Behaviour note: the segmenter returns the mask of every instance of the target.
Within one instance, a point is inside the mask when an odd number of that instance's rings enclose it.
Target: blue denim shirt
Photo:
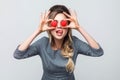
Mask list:
[[[49,38],[45,37],[44,37],[40,39],[35,42],[31,45],[29,47],[27,50],[23,51],[18,50],[18,46],[14,53],[14,57],[17,59],[22,59],[30,57],[37,55],[39,55],[41,58],[43,66],[43,73],[42,80],[75,80],[74,75],[74,73],[70,73],[66,71],[66,66],[68,59],[63,57],[61,54],[61,50],[54,50],[52,49],[50,44],[49,42]],[[102,55],[103,55],[103,50],[99,45],[99,49],[95,49],[91,47],[86,43],[77,38],[78,37],[72,36],[73,43],[72,44],[74,50],[74,54],[72,58],[75,64],[76,62],[76,61],[78,54],[81,54],[94,57],[98,57]]]

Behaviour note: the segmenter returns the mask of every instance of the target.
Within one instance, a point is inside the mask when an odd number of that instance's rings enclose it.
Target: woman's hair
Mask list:
[[[72,59],[73,55],[72,39],[71,35],[72,37],[72,34],[71,29],[69,29],[63,41],[63,42],[61,50],[61,55],[62,53],[63,57],[68,58],[68,61],[66,65],[66,70],[69,72],[73,72],[74,68],[74,63]],[[70,15],[70,13],[68,9],[63,5],[55,5],[49,9],[50,12],[48,18],[50,19],[54,19],[57,14],[65,12]],[[49,31],[48,30],[49,39],[52,46],[55,44],[53,37]]]

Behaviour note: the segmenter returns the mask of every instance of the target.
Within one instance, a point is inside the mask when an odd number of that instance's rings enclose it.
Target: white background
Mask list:
[[[75,74],[76,80],[120,80],[120,51],[120,42],[119,44],[120,38],[119,33],[120,21],[120,1],[118,0],[0,0],[0,80],[41,80],[43,69],[42,71],[42,66],[41,59],[37,56],[21,60],[17,60],[13,58],[13,53],[17,46],[19,44],[23,41],[30,35],[31,35],[33,31],[37,28],[40,20],[40,13],[45,11],[46,10],[47,10],[52,6],[56,4],[63,4],[70,8],[74,10],[76,10],[78,17],[79,23],[85,28],[87,32],[93,36],[96,40],[101,45],[104,50],[104,55],[101,57],[96,58],[80,55],[78,56],[76,65]],[[73,30],[73,35],[75,35],[84,41],[85,41],[83,38],[77,31]],[[36,39],[40,38],[43,36],[47,36],[47,34],[45,33],[41,33]]]

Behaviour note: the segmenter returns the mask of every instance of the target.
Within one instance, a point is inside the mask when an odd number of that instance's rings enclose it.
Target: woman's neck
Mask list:
[[[62,48],[63,40],[64,39],[58,40],[59,39],[54,39],[54,43],[55,42],[53,46],[53,49],[56,50],[61,49]]]

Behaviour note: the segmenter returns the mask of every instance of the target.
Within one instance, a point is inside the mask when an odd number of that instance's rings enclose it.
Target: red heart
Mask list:
[[[51,25],[52,27],[56,27],[57,25],[57,21],[55,20],[53,21],[51,21]]]
[[[67,24],[67,20],[62,20],[61,22],[61,26],[65,27]]]

